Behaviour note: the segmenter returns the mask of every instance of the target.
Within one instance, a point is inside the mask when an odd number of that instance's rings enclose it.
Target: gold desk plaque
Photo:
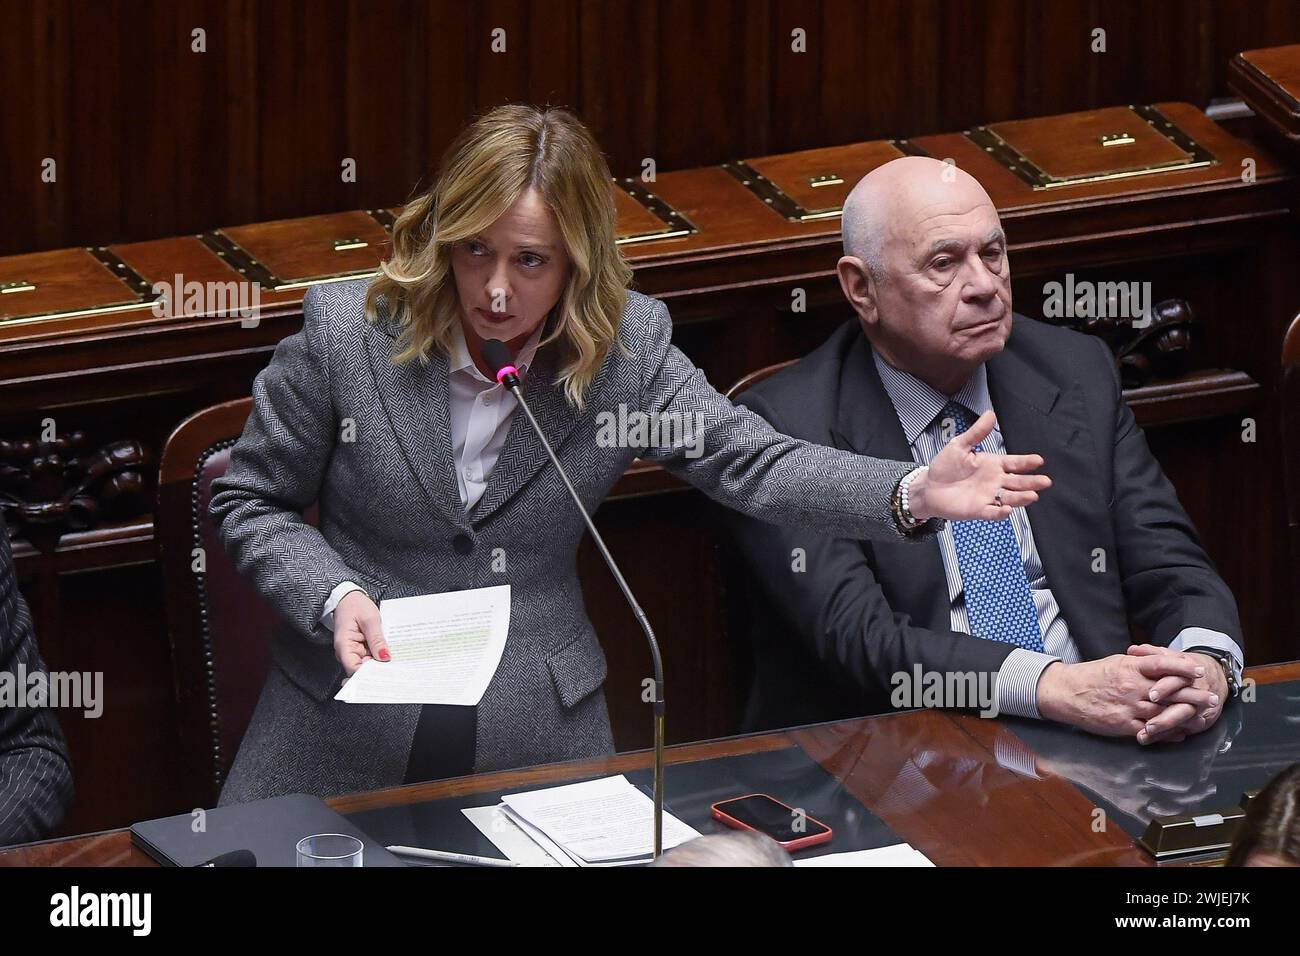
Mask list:
[[[636,218],[651,223],[647,228],[632,226],[625,231],[621,223],[616,240],[618,246],[690,236],[697,233],[698,229],[681,213],[634,178],[615,178],[614,182],[623,194],[634,202],[640,214]],[[626,199],[621,204],[616,193],[616,205],[626,205]]]
[[[781,161],[782,157],[766,157],[761,159],[739,160],[722,164],[722,168],[734,177],[749,191],[779,215],[792,222],[809,222],[839,218],[842,214],[842,200],[821,206],[808,206],[812,199],[799,200],[754,164],[774,161]],[[846,185],[846,177],[834,171],[820,171],[800,174],[795,182],[785,181],[791,190],[806,186],[809,190]],[[905,139],[894,139],[887,142],[896,155],[890,158],[898,158],[908,155],[927,155],[925,151]],[[847,147],[832,147],[827,150],[842,151],[874,144],[851,144]],[[850,186],[856,184],[857,176]],[[847,192],[831,189],[832,192]]]
[[[1099,134],[1087,133],[1080,127],[1080,151],[1070,156],[1071,172],[1053,172],[1049,166],[1061,153],[1049,158],[1016,140],[1022,130],[1040,146],[1038,138],[1051,131],[1056,132],[1057,143],[1069,130],[1048,128],[1042,120],[1022,120],[976,127],[965,132],[965,136],[1035,190],[1044,190],[1196,169],[1218,164],[1215,157],[1154,107],[1130,105],[1086,114],[1113,131]],[[1158,157],[1152,160],[1124,164],[1125,150],[1138,150],[1133,154]],[[1093,143],[1099,146],[1094,155],[1087,154],[1085,147]]]
[[[275,292],[308,288],[312,285],[346,281],[374,276],[378,272],[375,267],[345,270],[336,272],[327,271],[305,277],[285,278],[280,276],[221,228],[199,235],[200,241],[241,275],[257,283],[264,291]],[[337,254],[371,247],[369,242],[353,235],[328,240],[329,248]],[[368,209],[363,211],[390,235],[395,217],[390,209]]]
[[[135,310],[149,305],[161,298],[161,294],[153,291],[152,285],[105,245],[82,248],[120,284],[122,299],[93,306],[75,307],[50,311],[41,309],[39,297],[27,298],[27,294],[40,291],[40,282],[23,279],[11,279],[0,282],[0,295],[14,297],[0,299],[0,323],[6,326],[114,313]],[[24,307],[35,306],[35,311],[25,312]],[[63,249],[53,251],[64,255]]]

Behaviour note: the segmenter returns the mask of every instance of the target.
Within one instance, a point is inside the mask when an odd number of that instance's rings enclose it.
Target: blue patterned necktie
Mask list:
[[[1002,641],[1028,650],[1043,651],[1044,645],[1034,602],[1032,598],[1014,529],[1010,520],[996,521],[955,521],[951,525],[962,581],[970,631],[975,636]],[[957,433],[967,430],[972,423],[971,415],[963,406],[950,401],[941,414],[954,421]],[[975,450],[983,451],[982,442]]]

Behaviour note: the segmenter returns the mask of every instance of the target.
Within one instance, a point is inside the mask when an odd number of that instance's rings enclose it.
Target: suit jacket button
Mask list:
[[[452,545],[455,551],[462,555],[467,555],[471,553],[474,547],[473,541],[470,536],[464,533],[457,533],[452,540]]]

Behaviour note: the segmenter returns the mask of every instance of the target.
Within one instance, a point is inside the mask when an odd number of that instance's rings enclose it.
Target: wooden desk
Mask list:
[[[1242,51],[1234,56],[1228,67],[1228,83],[1280,138],[1293,146],[1300,146],[1300,44]]]
[[[1047,773],[1038,780],[1001,767],[994,754],[999,745],[1015,744],[1017,739],[1001,722],[951,712],[924,710],[850,720],[668,748],[668,765],[799,746],[897,834],[940,866],[1000,865],[1154,866],[1154,861],[1117,826],[1096,833],[1092,831],[1093,802],[1066,779]],[[652,754],[639,751],[598,759],[471,776],[333,798],[326,802],[343,814],[491,791],[532,788],[649,767]],[[129,830],[120,829],[0,850],[0,866],[155,866],[153,859],[131,846]],[[1247,676],[1261,684],[1300,679],[1300,662],[1248,669]],[[905,767],[924,787],[898,786]],[[923,770],[917,758],[926,755]]]

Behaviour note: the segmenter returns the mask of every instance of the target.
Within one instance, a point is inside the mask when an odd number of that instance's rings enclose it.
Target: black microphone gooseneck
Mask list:
[[[664,685],[661,655],[656,638],[645,614],[636,600],[570,480],[524,398],[509,349],[501,340],[492,339],[484,342],[482,349],[483,358],[494,371],[496,379],[511,390],[562,479],[585,522],[591,536],[644,633],[648,642],[653,662],[655,695],[653,700],[654,734],[654,858],[658,858],[662,852],[664,741]]]

